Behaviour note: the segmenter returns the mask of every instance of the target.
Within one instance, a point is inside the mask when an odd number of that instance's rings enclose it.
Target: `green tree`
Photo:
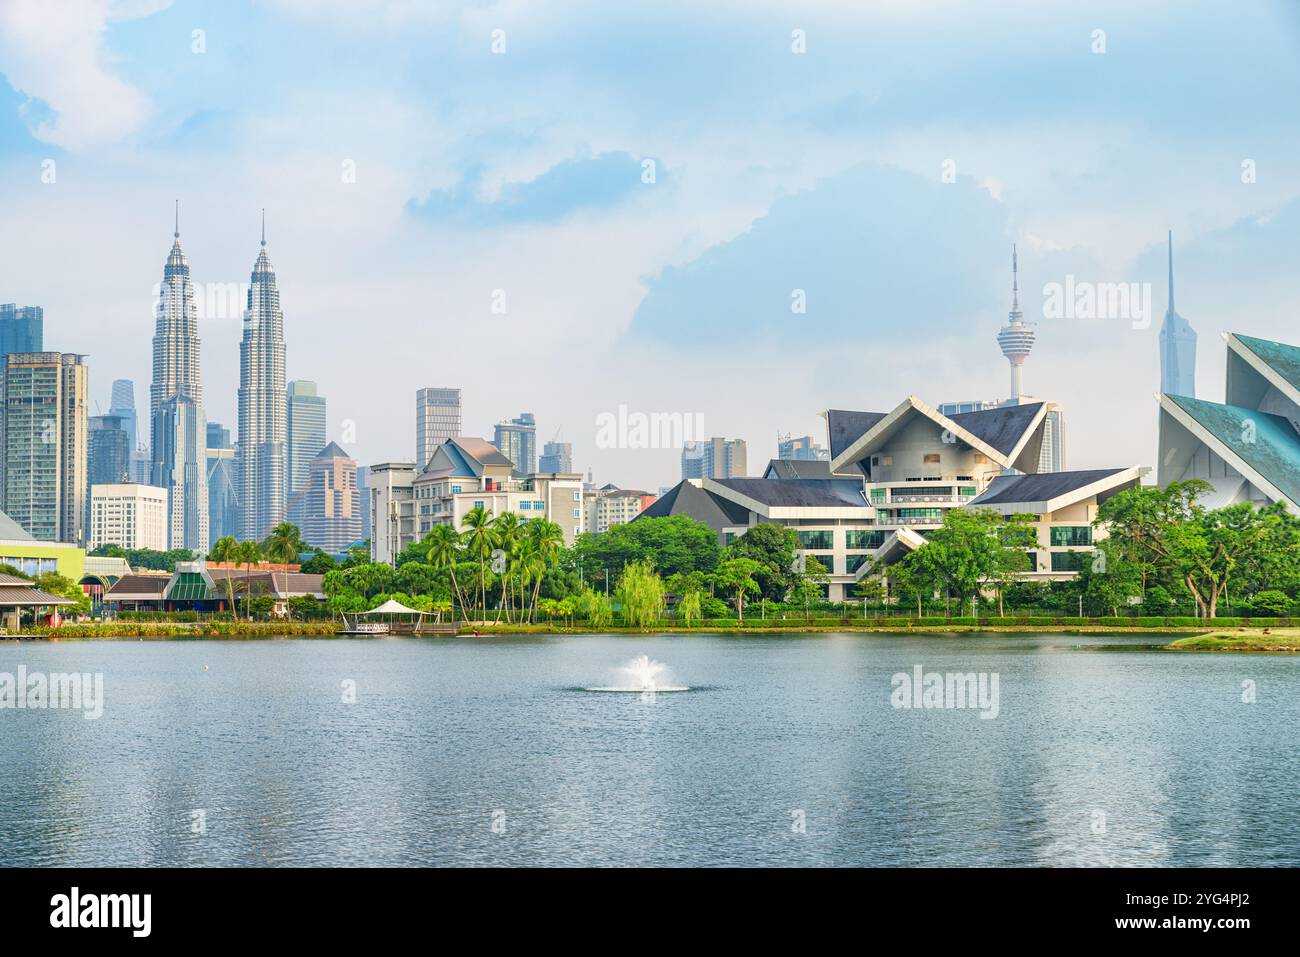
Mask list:
[[[488,560],[492,552],[497,546],[495,520],[481,506],[470,510],[462,519],[462,525],[465,529],[464,540],[468,551],[477,561],[479,566],[480,586],[478,607],[481,620],[486,618],[486,595],[487,591],[486,568]]]
[[[244,541],[237,544],[233,553],[235,562],[245,568],[244,584],[246,615],[251,620],[252,616],[251,567],[260,563],[264,557],[260,544],[255,541]]]
[[[302,541],[300,531],[297,526],[286,521],[277,524],[262,543],[262,550],[269,562],[284,564],[293,564],[298,562],[299,556],[307,548]]]
[[[239,563],[238,550],[239,544],[235,536],[221,536],[213,545],[208,557],[209,561],[235,565]],[[233,620],[237,620],[238,616],[236,609],[234,590],[235,586],[233,576],[227,573],[224,577],[228,600],[228,604]]]
[[[623,617],[628,624],[643,629],[662,618],[665,602],[665,589],[663,581],[647,559],[627,566],[621,575],[616,596],[620,604]]]
[[[1149,556],[1153,565],[1181,583],[1193,597],[1201,617],[1216,618],[1218,602],[1225,594],[1238,568],[1263,567],[1273,563],[1271,552],[1292,538],[1296,526],[1280,502],[1259,508],[1247,501],[1210,511],[1197,501],[1213,488],[1205,481],[1170,482],[1166,487],[1141,486],[1116,494],[1099,507],[1096,523],[1107,525],[1112,540]]]
[[[760,589],[754,577],[760,567],[757,561],[747,558],[732,558],[720,563],[714,575],[714,579],[719,590],[732,593],[739,621],[743,622],[744,595],[749,594],[758,594]]]
[[[759,586],[761,597],[771,601],[783,601],[799,580],[800,574],[794,570],[796,566],[795,556],[798,545],[798,536],[793,528],[769,522],[755,524],[723,551],[723,558],[749,558],[759,562],[759,567],[754,576]]]
[[[536,519],[526,525],[526,536],[532,556],[540,562],[540,567],[535,570],[533,598],[533,604],[535,608],[546,571],[555,567],[563,550],[563,531],[558,524],[544,519]]]
[[[716,533],[705,524],[683,515],[665,517],[638,518],[631,522],[614,526],[604,533],[580,535],[574,546],[574,552],[589,579],[600,571],[616,574],[629,564],[647,558],[661,575],[670,576],[678,572],[701,571],[709,574],[716,568],[720,552]]]
[[[1028,568],[1023,535],[1026,526],[1020,516],[1006,519],[989,509],[953,508],[945,513],[943,525],[928,535],[926,544],[911,552],[898,563],[909,571],[913,581],[922,587],[929,583],[938,584],[958,599],[959,607],[963,607],[973,598],[986,589],[1002,587],[1010,575]]]
[[[426,539],[426,556],[428,563],[436,569],[448,571],[454,594],[460,605],[462,620],[465,616],[465,600],[457,579],[455,567],[459,558],[461,549],[461,537],[450,525],[435,525]]]

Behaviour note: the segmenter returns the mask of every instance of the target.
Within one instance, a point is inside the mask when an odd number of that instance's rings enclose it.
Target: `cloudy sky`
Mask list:
[[[491,437],[492,422],[532,410],[543,442],[559,434],[599,481],[657,489],[678,477],[677,451],[597,447],[597,415],[618,410],[701,414],[707,433],[747,439],[752,472],[774,453],[778,432],[824,434],[819,412],[829,407],[887,410],[912,393],[928,402],[1003,397],[1008,374],[994,338],[1009,309],[1011,244],[1019,244],[1022,302],[1039,335],[1024,377],[1028,391],[1064,405],[1070,467],[1153,464],[1158,376],[1157,332],[1166,302],[1164,233],[1174,230],[1178,309],[1200,333],[1199,394],[1222,397],[1223,331],[1300,341],[1300,6],[1284,0],[961,4],[934,0],[481,2],[320,0],[202,3],[159,0],[0,0],[0,300],[45,307],[46,348],[89,353],[94,397],[106,408],[111,379],[133,377],[143,404],[150,372],[151,296],[171,241],[173,199],[181,199],[181,236],[197,281],[215,288],[249,279],[263,206],[284,309],[290,378],[315,379],[328,399],[332,432],[364,463],[414,458],[414,391],[424,385],[461,386],[468,433]],[[235,422],[240,316],[217,309],[201,323],[208,418]],[[1154,316],[1059,316],[1044,308],[1052,284],[1148,283]]]

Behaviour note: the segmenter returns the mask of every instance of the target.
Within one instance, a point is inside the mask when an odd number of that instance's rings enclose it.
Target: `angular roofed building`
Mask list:
[[[1163,487],[1173,481],[1200,479],[1209,482],[1215,491],[1202,503],[1212,508],[1245,501],[1258,503],[1281,502],[1292,512],[1300,512],[1300,351],[1299,347],[1238,334],[1226,334],[1227,358],[1225,400],[1223,404],[1171,393],[1160,394],[1158,481]]]
[[[911,396],[890,412],[831,410],[826,413],[830,463],[771,461],[761,479],[685,479],[642,513],[642,518],[685,514],[710,526],[725,546],[762,521],[782,524],[795,530],[800,555],[815,557],[830,574],[828,597],[836,602],[853,596],[853,587],[879,558],[887,565],[924,545],[928,534],[942,525],[945,513],[954,507],[989,507],[1005,514],[1033,514],[1039,538],[1030,576],[1066,578],[1076,572],[1078,556],[1054,557],[1058,554],[1092,549],[1091,524],[1099,504],[1113,494],[1140,481],[1139,467],[1037,474],[1049,403],[1033,402],[947,416]]]

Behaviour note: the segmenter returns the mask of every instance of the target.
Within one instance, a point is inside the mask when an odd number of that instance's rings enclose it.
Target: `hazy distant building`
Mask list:
[[[427,387],[418,390],[416,398],[416,458],[420,469],[426,465],[434,450],[446,440],[460,435],[462,431],[462,394],[459,388]]]
[[[744,440],[715,437],[708,440],[685,442],[681,458],[682,478],[738,478],[747,476],[747,446]]]
[[[371,503],[369,488],[369,466],[357,466],[356,480],[359,502],[359,509],[362,525],[362,536],[368,535],[372,524],[370,511]]]
[[[288,455],[284,336],[283,318],[274,269],[267,255],[264,228],[260,248],[251,275],[240,350],[239,418],[236,457],[243,540],[262,540],[285,516]]]
[[[116,416],[121,420],[121,427],[128,435],[129,448],[132,452],[138,447],[140,438],[139,434],[135,402],[135,391],[133,381],[128,379],[116,379],[112,384],[109,415]]]
[[[88,445],[88,372],[82,355],[50,352],[8,354],[4,380],[4,412],[5,512],[38,541],[85,543]]]
[[[520,475],[530,474],[537,471],[536,421],[532,413],[525,412],[513,419],[497,423],[494,428],[494,440],[492,444],[515,465],[515,474]]]
[[[362,538],[362,519],[356,477],[356,463],[337,443],[331,442],[313,458],[308,479],[289,518],[299,526],[304,541],[331,554],[337,554]]]
[[[805,436],[795,437],[785,434],[778,437],[778,459],[788,461],[829,461],[829,449],[814,442],[813,436]]]
[[[205,552],[209,545],[209,519],[207,479],[206,425],[201,406],[188,395],[175,395],[160,404],[153,421],[153,474],[151,484],[166,490],[168,497],[168,548]]]
[[[565,473],[572,472],[572,444],[565,442],[548,442],[543,445],[543,450],[538,463],[538,472],[551,473],[561,472]]]
[[[209,518],[208,549],[219,539],[226,536],[239,537],[242,531],[242,523],[240,513],[234,450],[231,440],[230,430],[218,423],[207,424],[206,473]]]
[[[178,217],[172,247],[166,262],[155,313],[152,377],[150,387],[150,484],[166,489],[169,497],[169,548],[205,549],[207,545],[206,432],[202,386],[197,311],[189,264],[179,243]]]
[[[295,380],[287,386],[288,484],[288,500],[292,504],[306,484],[316,455],[326,446],[327,420],[326,399],[318,394],[316,383],[305,380]]]
[[[1159,336],[1161,373],[1160,393],[1190,397],[1196,397],[1195,377],[1197,334],[1189,323],[1175,311],[1172,254],[1172,231],[1168,236],[1168,305]]]

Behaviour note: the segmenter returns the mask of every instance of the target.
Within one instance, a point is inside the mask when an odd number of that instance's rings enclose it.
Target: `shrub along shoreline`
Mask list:
[[[1237,650],[1300,651],[1300,622],[1292,619],[1205,619],[1170,617],[940,617],[924,617],[747,619],[743,624],[735,619],[708,619],[685,626],[673,619],[649,623],[643,628],[607,623],[596,626],[585,623],[464,623],[460,635],[507,635],[606,634],[757,635],[777,633],[820,633],[831,632],[956,634],[960,635],[1045,633],[1050,634],[1144,634],[1182,638],[1168,646],[1176,650]],[[128,621],[67,623],[57,628],[41,626],[24,631],[52,641],[110,639],[170,640],[225,638],[240,640],[335,637],[341,623],[330,621],[235,621],[214,619],[203,621]],[[0,640],[13,640],[1,634]]]

